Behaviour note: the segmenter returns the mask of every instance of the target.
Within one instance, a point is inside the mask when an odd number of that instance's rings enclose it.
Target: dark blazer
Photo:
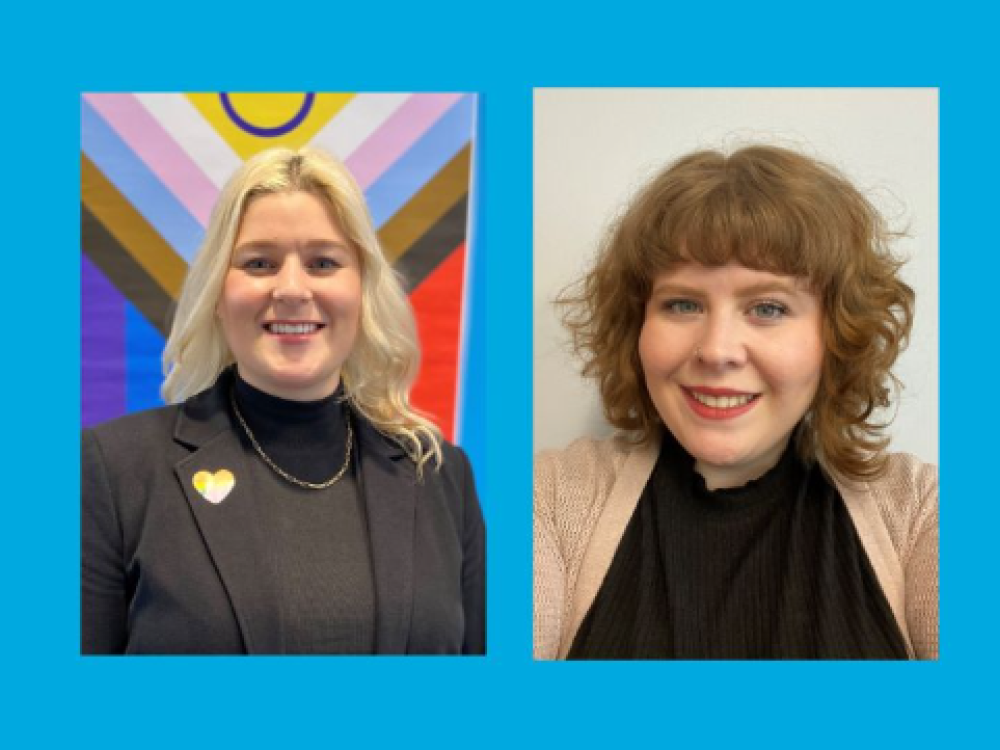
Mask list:
[[[227,372],[208,390],[179,405],[133,414],[82,433],[82,649],[84,653],[226,653],[273,654],[281,651],[281,624],[265,582],[263,533],[252,486],[239,481],[250,459],[229,417],[227,396],[231,375]],[[460,449],[445,443],[442,468],[425,467],[422,480],[401,447],[362,419],[356,418],[360,489],[366,508],[376,602],[375,641],[378,654],[480,654],[485,652],[485,530],[468,460]],[[192,486],[194,473],[228,468],[238,479],[229,495],[219,505],[208,502]]]

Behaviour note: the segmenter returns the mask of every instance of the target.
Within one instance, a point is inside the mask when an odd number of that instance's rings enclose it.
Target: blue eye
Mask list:
[[[269,260],[265,258],[251,258],[244,261],[241,265],[242,269],[250,271],[257,271],[268,270],[273,267]]]
[[[787,315],[788,309],[783,305],[779,303],[770,301],[765,301],[753,305],[750,309],[752,316],[761,320],[770,321],[779,320]]]
[[[317,258],[311,262],[310,266],[315,269],[320,270],[335,270],[341,267],[341,265],[336,259],[324,257]]]
[[[702,311],[700,304],[695,301],[687,299],[667,300],[663,306],[664,310],[670,313],[680,315],[695,315]]]

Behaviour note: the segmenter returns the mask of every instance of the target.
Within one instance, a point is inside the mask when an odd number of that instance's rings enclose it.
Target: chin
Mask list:
[[[744,464],[747,460],[746,456],[740,453],[732,452],[717,452],[706,451],[699,453],[692,453],[696,460],[702,464],[725,468],[737,466]]]
[[[277,380],[317,380],[322,379],[324,373],[320,367],[315,364],[304,361],[287,361],[276,363],[268,369],[271,377]]]
[[[691,456],[701,463],[721,467],[735,466],[747,460],[746,452],[738,446],[732,445],[719,444],[712,441],[679,439],[679,441]]]
[[[335,380],[332,375],[327,375],[310,372],[289,372],[276,375],[274,378],[275,382],[279,382],[289,387],[296,387],[305,390],[314,390],[322,388],[326,384]]]

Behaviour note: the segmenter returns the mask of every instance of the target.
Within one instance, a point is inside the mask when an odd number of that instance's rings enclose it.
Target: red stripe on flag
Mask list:
[[[454,429],[463,292],[465,249],[464,241],[410,294],[410,301],[414,309],[423,353],[420,372],[411,394],[412,402],[417,409],[430,416],[442,431],[446,439],[453,440]]]

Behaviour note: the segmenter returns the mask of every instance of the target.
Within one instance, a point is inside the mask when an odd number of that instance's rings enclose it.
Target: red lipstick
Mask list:
[[[759,399],[759,394],[727,388],[698,387],[682,387],[685,398],[692,411],[700,417],[711,420],[727,420],[736,418],[745,414],[754,408]],[[724,397],[750,397],[749,401],[741,405],[730,407],[711,406],[700,401],[694,394],[719,398]]]
[[[725,388],[702,386],[686,387],[685,390],[705,395],[712,396],[735,396],[756,395],[751,392]]]

